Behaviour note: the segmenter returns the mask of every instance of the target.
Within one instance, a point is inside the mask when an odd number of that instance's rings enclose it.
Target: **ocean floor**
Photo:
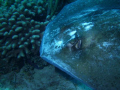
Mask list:
[[[83,84],[79,82],[78,82],[63,72],[55,68],[54,66],[50,65],[47,66],[40,70],[36,69],[30,69],[29,67],[29,70],[27,65],[25,65],[20,71],[16,73],[15,71],[13,72],[7,73],[9,74],[1,75],[0,78],[0,90],[92,90]]]

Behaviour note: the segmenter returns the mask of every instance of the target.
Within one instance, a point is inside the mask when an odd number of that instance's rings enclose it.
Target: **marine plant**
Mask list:
[[[48,15],[50,15],[48,14],[53,15],[54,14],[57,8],[57,7],[59,0],[48,0],[48,13],[47,11]]]

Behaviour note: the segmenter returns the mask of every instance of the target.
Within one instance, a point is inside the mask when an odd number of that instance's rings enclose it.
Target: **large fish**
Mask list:
[[[75,78],[81,81],[92,88],[92,89],[101,90],[116,90],[120,89],[120,0],[77,0],[77,1],[65,6],[52,22],[50,22],[46,28],[43,38],[40,50],[40,56],[45,60],[64,71],[65,72]]]

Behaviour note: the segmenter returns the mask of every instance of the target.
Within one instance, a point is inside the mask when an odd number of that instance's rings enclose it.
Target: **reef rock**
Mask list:
[[[77,0],[77,1],[70,4],[64,7],[62,11],[58,14],[54,20],[48,24],[45,31],[42,42],[40,52],[42,58],[55,66],[59,68],[73,77],[81,81],[92,88],[92,89],[101,90],[118,90],[120,87],[120,1],[118,0]]]

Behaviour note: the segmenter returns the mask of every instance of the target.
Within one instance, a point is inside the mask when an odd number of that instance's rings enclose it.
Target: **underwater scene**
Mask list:
[[[120,0],[0,0],[0,90],[120,90]]]

